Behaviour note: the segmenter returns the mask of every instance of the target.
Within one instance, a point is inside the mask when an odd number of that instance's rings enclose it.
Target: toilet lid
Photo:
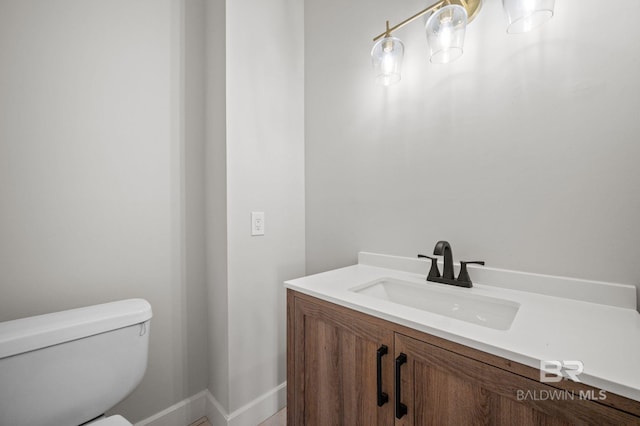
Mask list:
[[[132,426],[132,424],[126,420],[126,419],[119,415],[115,415],[107,418],[101,419],[95,422],[90,423],[90,426]]]

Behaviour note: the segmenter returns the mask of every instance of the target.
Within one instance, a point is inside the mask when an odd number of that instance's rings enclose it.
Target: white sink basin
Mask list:
[[[414,308],[499,330],[509,330],[521,304],[512,301],[469,293],[469,289],[452,287],[451,289],[428,283],[418,284],[391,278],[383,278],[370,283],[349,290],[350,291]]]

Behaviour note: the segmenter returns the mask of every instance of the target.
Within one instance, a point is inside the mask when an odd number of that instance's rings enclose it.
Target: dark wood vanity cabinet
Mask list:
[[[393,425],[393,411],[388,409],[391,402],[389,393],[393,380],[393,371],[391,367],[393,340],[394,336],[392,330],[378,327],[344,309],[330,309],[302,298],[289,298],[288,309],[288,417],[288,425],[371,425]],[[387,354],[381,356],[381,383],[389,401],[378,408],[377,393],[377,367],[378,349],[387,347]]]
[[[409,407],[406,416],[396,421],[395,425],[470,425],[477,424],[500,425],[571,425],[582,424],[607,425],[640,424],[640,418],[605,406],[591,400],[581,399],[567,390],[557,389],[550,386],[416,339],[397,334],[395,338],[395,351],[397,355],[405,354],[408,362],[401,367],[401,400]],[[549,400],[551,394],[556,400]]]
[[[538,382],[538,370],[520,364],[292,291],[288,289],[287,420],[289,426],[308,425],[326,426],[337,425],[387,425],[569,425],[582,424],[605,425],[640,425],[640,403],[609,393],[605,400],[596,401],[579,397],[586,395],[599,396],[599,390],[578,383],[563,381],[557,387]]]

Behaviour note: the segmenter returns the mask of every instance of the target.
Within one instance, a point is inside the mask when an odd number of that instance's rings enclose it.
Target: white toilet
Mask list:
[[[129,422],[119,415],[104,417],[104,413],[130,394],[140,383],[147,366],[149,332],[152,313],[150,304],[141,298],[120,301],[15,320],[0,323],[0,426],[77,426],[85,423],[94,426],[132,426]]]

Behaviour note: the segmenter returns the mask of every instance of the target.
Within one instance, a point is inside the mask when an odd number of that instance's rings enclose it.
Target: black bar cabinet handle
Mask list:
[[[388,394],[382,391],[382,357],[388,353],[388,348],[386,345],[382,345],[377,351],[377,404],[379,408],[389,401]]]
[[[405,353],[401,353],[395,360],[395,415],[397,419],[401,419],[405,415],[407,414],[407,406],[401,402],[401,366],[407,362],[407,357]]]

